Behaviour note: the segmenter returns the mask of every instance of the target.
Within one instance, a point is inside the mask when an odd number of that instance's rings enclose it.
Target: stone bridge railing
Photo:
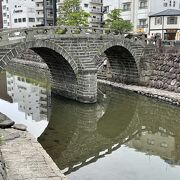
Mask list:
[[[135,43],[143,45],[141,46],[145,46],[148,44],[152,44],[155,42],[151,39],[148,39],[144,36],[138,37],[132,36],[131,38],[127,38],[127,34],[120,34],[122,33],[117,34],[116,35],[112,29],[105,28],[83,27],[75,27],[55,26],[45,26],[43,27],[23,28],[11,29],[7,29],[0,31],[0,46],[1,46],[22,42],[30,41],[34,39],[45,39],[63,37],[71,37],[85,36],[90,37],[95,36],[95,37],[99,36],[113,39],[118,37],[121,38],[126,38],[127,42],[129,39],[129,41]]]

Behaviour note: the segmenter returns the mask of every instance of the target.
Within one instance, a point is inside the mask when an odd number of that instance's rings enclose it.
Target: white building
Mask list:
[[[2,3],[3,24],[3,28],[15,28],[26,27],[30,27],[35,26],[36,22],[35,21],[35,4],[34,0],[3,0]]]
[[[122,14],[122,18],[125,20],[127,20],[133,23],[134,27],[134,33],[144,33],[148,35],[149,33],[149,15],[153,14],[169,9],[180,9],[180,0],[121,0],[120,6],[123,11]]]
[[[107,17],[107,14],[111,12],[112,10],[116,9],[120,9],[121,5],[120,1],[121,3],[121,0],[110,0],[112,1],[108,0],[103,0],[103,5],[104,19],[108,18]]]
[[[44,9],[43,0],[35,0],[36,8],[36,25],[38,25],[39,26],[44,24]]]
[[[149,30],[150,36],[159,36],[164,40],[180,40],[180,10],[169,9],[152,15],[149,18]]]
[[[7,92],[8,94],[12,99],[14,103],[18,103],[18,110],[25,113],[25,118],[29,117],[27,116],[32,116],[32,119],[36,121],[40,121],[46,119],[47,119],[48,113],[48,99],[49,95],[48,91],[44,88],[38,85],[36,85],[30,82],[29,81],[27,78],[11,74],[7,72],[6,71],[7,85]]]
[[[90,13],[90,19],[89,17],[90,26],[95,27],[100,27],[102,26],[103,18],[103,0],[81,0],[81,5],[82,9],[89,13]],[[57,8],[59,12],[59,6],[60,8],[63,4],[63,0],[58,0],[57,3]]]

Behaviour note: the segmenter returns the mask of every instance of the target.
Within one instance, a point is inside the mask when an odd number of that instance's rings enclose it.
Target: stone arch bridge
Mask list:
[[[21,54],[25,53],[27,49],[30,49],[40,56],[48,66],[51,72],[53,84],[56,93],[61,95],[81,102],[90,103],[96,102],[97,96],[97,73],[100,66],[101,68],[104,59],[108,59],[111,69],[111,80],[126,83],[134,83],[138,84],[144,82],[145,73],[148,68],[148,63],[144,63],[147,58],[155,51],[154,45],[149,42],[147,46],[147,40],[144,39],[126,38],[125,35],[115,35],[106,29],[100,29],[86,28],[82,29],[73,27],[37,27],[39,28],[19,29],[13,29],[0,32],[0,69],[4,69],[12,59],[16,58]]]

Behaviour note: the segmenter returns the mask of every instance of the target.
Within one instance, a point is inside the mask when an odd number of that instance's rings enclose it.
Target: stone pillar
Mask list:
[[[79,101],[85,103],[95,103],[97,100],[97,70],[81,70],[77,76],[78,85],[77,90],[77,101]]]

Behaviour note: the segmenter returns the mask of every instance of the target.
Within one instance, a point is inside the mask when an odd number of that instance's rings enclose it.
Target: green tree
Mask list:
[[[84,26],[88,26],[88,19],[90,15],[90,14],[81,9],[80,4],[80,0],[64,0],[63,5],[63,6],[59,8],[59,17],[57,21],[58,26],[59,25],[70,26],[79,26],[83,27]]]
[[[121,16],[121,9],[115,9],[111,11],[107,16],[108,17],[106,21],[105,19],[105,27],[107,27],[113,30],[114,30],[115,34],[122,33],[126,33],[132,30],[133,26],[132,23],[131,23],[128,21],[122,19]]]

